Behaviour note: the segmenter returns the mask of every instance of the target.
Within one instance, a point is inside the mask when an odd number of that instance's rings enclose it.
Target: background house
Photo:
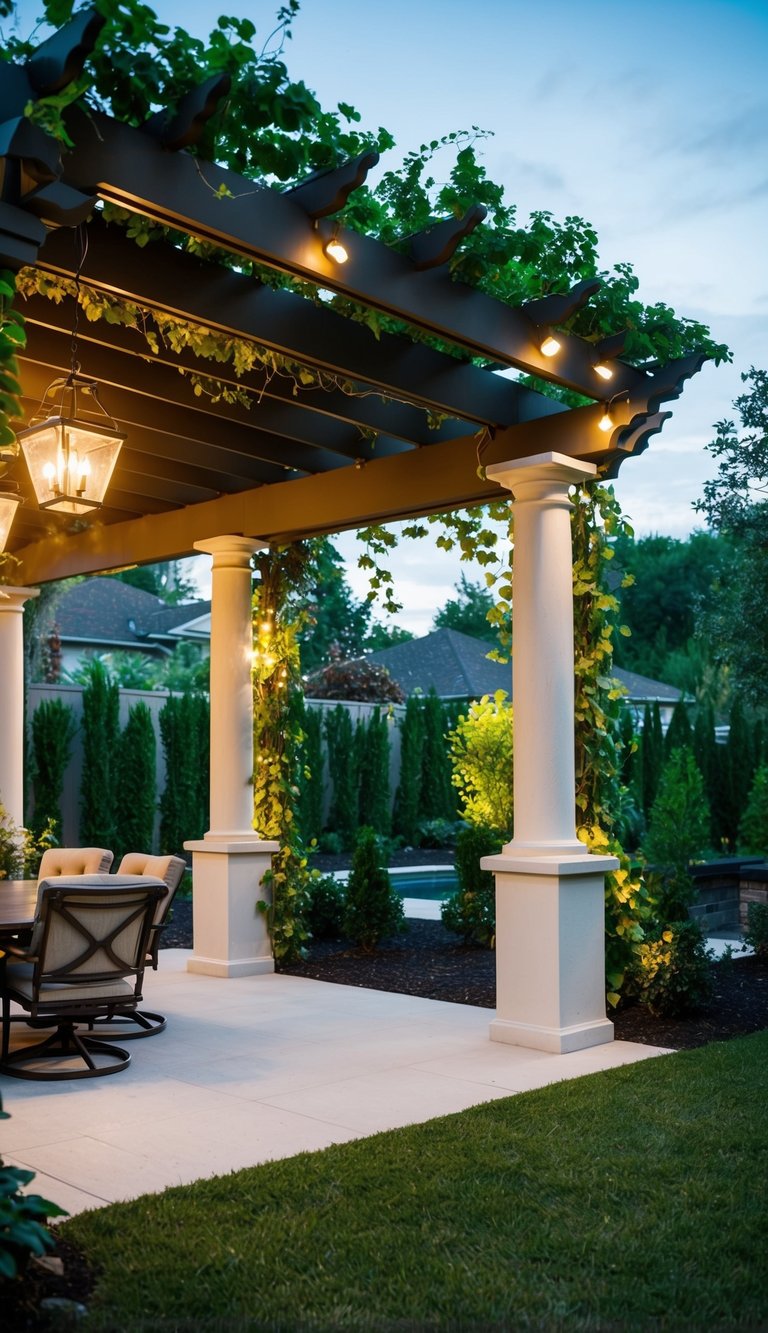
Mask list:
[[[171,606],[153,594],[130,585],[117,578],[101,577],[82,581],[64,589],[55,602],[50,628],[57,633],[60,644],[60,672],[66,675],[76,669],[81,658],[94,654],[105,655],[112,653],[142,654],[155,660],[169,655],[180,641],[190,641],[199,644],[201,655],[208,655],[210,647],[210,601],[199,601]]]
[[[511,663],[500,663],[489,658],[490,644],[452,629],[438,629],[421,638],[407,641],[368,655],[368,659],[386,668],[407,695],[418,691],[427,694],[432,687],[441,699],[459,702],[478,698],[503,690],[512,695]],[[677,701],[683,696],[680,690],[636,673],[614,668],[613,675],[626,690],[625,705],[632,709],[636,720],[642,721],[644,706],[658,701],[663,726],[666,730]]]

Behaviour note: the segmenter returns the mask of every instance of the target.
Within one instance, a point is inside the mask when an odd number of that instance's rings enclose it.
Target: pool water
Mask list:
[[[451,896],[459,886],[454,869],[443,869],[416,871],[410,870],[390,870],[390,877],[397,894],[403,898],[412,898],[433,901],[441,901]]]

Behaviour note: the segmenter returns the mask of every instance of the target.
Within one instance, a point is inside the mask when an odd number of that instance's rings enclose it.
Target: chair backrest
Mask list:
[[[93,847],[84,848],[49,848],[43,853],[38,874],[38,883],[45,879],[62,876],[105,874],[109,871],[113,861],[113,853],[108,849]]]
[[[174,896],[187,867],[184,859],[174,856],[157,856],[141,853],[127,853],[123,857],[117,870],[117,875],[150,876],[163,880],[168,889],[166,896],[158,904],[154,924],[158,925],[165,921]]]
[[[44,984],[95,985],[133,976],[140,981],[145,966],[147,947],[158,900],[168,892],[162,881],[148,877],[122,877],[116,886],[114,876],[57,877],[40,885],[37,918],[33,932],[33,950],[37,959],[34,966],[33,986],[37,989]]]

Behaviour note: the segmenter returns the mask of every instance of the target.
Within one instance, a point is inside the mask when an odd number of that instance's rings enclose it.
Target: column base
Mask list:
[[[605,986],[605,873],[618,867],[616,858],[586,855],[564,857],[505,855],[483,858],[482,867],[495,873],[496,889],[497,1014],[490,1027],[490,1039],[555,1053],[565,1053],[612,1041],[614,1027],[606,1015]]]
[[[193,852],[193,954],[187,963],[187,971],[221,977],[235,977],[260,974],[275,971],[266,915],[258,906],[259,901],[271,901],[270,892],[263,884],[264,875],[271,867],[272,854],[279,850],[279,843],[239,834],[231,841],[221,837],[184,843],[185,849]]]
[[[550,1028],[519,1023],[497,1017],[490,1024],[490,1040],[559,1054],[563,1054],[611,1042],[614,1038],[614,1025],[608,1018],[590,1023],[578,1024],[563,1028]]]

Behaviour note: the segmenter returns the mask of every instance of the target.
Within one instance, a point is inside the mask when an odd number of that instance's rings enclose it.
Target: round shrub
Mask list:
[[[640,1002],[655,1016],[673,1017],[682,1015],[703,1006],[711,997],[713,988],[710,956],[698,923],[688,920],[673,922],[650,931],[638,948],[638,985]]]
[[[345,887],[331,875],[319,875],[310,881],[309,890],[309,899],[306,920],[313,939],[339,939],[343,932],[343,922],[345,906]]]
[[[446,928],[468,940],[492,949],[495,942],[495,881],[492,873],[481,869],[480,862],[482,857],[500,852],[500,836],[491,828],[467,826],[461,830],[456,841],[456,869],[459,885],[457,892],[441,906],[441,917]]]

